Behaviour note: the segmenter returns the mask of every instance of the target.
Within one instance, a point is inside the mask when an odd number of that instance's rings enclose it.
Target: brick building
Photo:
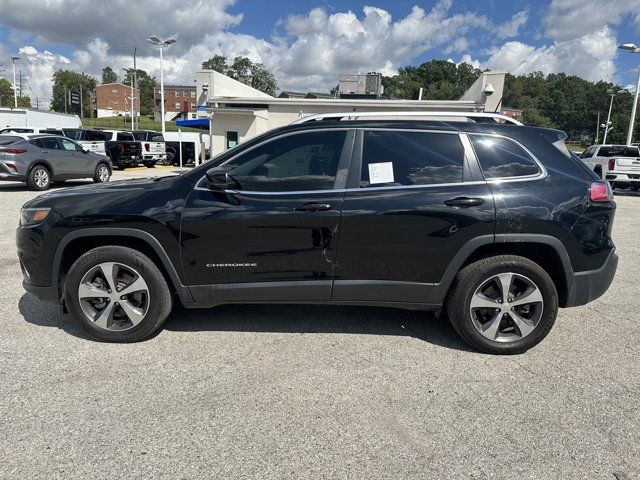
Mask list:
[[[99,84],[91,94],[91,103],[94,116],[98,118],[106,117],[127,116],[131,116],[131,86],[120,83]],[[140,117],[140,93],[138,88],[133,89],[135,115]]]
[[[165,109],[165,120],[170,121],[182,113],[195,112],[197,109],[196,86],[172,85],[164,85]],[[154,87],[154,115],[157,121],[161,119],[161,103],[160,87]]]

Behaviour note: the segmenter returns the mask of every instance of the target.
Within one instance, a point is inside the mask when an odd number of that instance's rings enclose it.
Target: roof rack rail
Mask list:
[[[337,120],[346,119],[353,120],[365,117],[429,117],[433,118],[442,117],[456,117],[465,118],[478,121],[501,121],[515,125],[523,125],[522,123],[506,115],[496,113],[476,112],[424,111],[368,111],[364,112],[353,112],[331,113],[315,114],[301,117],[290,124],[300,124],[312,121],[317,121],[333,119]]]

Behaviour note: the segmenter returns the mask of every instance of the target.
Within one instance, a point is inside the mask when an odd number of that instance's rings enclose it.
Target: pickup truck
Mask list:
[[[136,140],[141,142],[142,150],[142,163],[147,167],[153,167],[158,162],[166,165],[167,157],[167,153],[163,135],[153,131],[132,131],[133,135]]]
[[[103,130],[101,131],[105,136],[105,142],[106,154],[112,161],[114,167],[123,168],[137,166],[141,160],[142,154],[142,150],[141,143],[135,139],[131,132],[112,130]]]
[[[98,130],[67,128],[63,128],[61,129],[50,129],[40,130],[40,133],[44,133],[64,136],[73,140],[83,146],[85,150],[102,155],[106,155],[105,138],[104,132]]]
[[[603,179],[608,180],[613,188],[629,188],[635,191],[640,190],[640,150],[637,146],[615,145],[594,145],[589,147],[580,155],[580,159],[590,168]]]

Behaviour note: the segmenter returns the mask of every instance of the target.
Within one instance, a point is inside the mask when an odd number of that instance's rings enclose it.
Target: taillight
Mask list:
[[[591,202],[607,202],[613,200],[613,193],[610,186],[608,182],[592,182],[589,188],[589,194]]]
[[[608,163],[608,167],[609,171],[613,171],[615,167],[615,159],[611,158],[613,159],[609,159]]]
[[[27,152],[27,150],[26,149],[8,148],[0,148],[0,153],[17,154],[21,154]]]
[[[120,143],[122,144],[119,144],[119,151],[120,153],[124,153],[125,149],[124,144]]]
[[[150,145],[149,143],[145,143],[145,149],[146,151],[150,151]]]

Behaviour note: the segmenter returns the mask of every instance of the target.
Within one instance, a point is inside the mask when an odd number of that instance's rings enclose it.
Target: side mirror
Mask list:
[[[236,182],[231,178],[223,167],[215,167],[206,171],[205,175],[210,188],[213,190],[225,190],[231,187],[235,187]]]

